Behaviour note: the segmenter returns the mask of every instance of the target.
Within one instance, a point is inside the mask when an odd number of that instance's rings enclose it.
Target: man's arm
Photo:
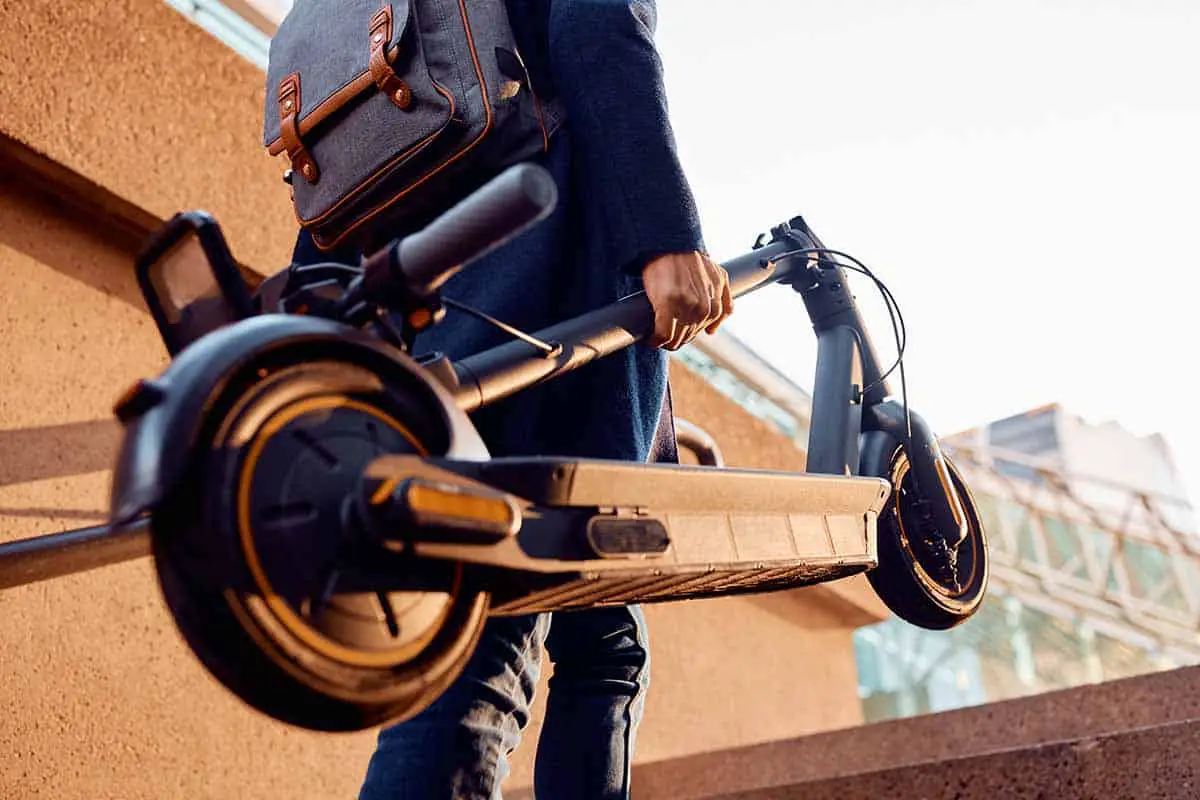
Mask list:
[[[647,258],[660,253],[704,250],[695,202],[679,162],[667,109],[661,62],[653,41],[657,13],[653,0],[551,0],[548,33],[549,56],[558,97],[566,109],[573,142],[582,164],[589,202],[603,203],[606,219],[619,241],[613,254],[620,267],[638,272]]]
[[[703,329],[713,330],[732,309],[726,274],[706,256],[695,201],[680,164],[669,119],[661,61],[653,40],[657,19],[654,0],[550,0],[547,37],[555,90],[566,111],[588,203],[600,203],[609,232],[610,260],[624,270],[641,275],[656,313],[655,344],[677,349]]]

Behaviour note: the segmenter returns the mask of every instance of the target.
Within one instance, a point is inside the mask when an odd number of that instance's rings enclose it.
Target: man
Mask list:
[[[657,14],[653,0],[508,0],[509,14],[535,88],[562,101],[568,119],[541,160],[558,182],[560,204],[549,219],[449,281],[444,294],[529,331],[599,307],[644,287],[656,314],[653,339],[476,413],[474,420],[493,455],[545,454],[630,460],[675,460],[665,349],[679,349],[703,330],[713,331],[732,310],[727,274],[705,256],[694,201],[679,164],[668,119],[659,57],[652,41]],[[555,667],[537,753],[535,792],[548,800],[628,797],[631,758],[648,682],[649,658],[644,619],[637,606],[490,620],[475,655],[457,682],[432,706],[412,720],[382,731],[362,789],[363,799],[498,798],[508,759],[528,719],[544,647]],[[439,350],[454,358],[503,342],[505,335],[475,318],[455,315],[416,342],[418,352]],[[298,261],[326,260],[303,235],[295,253]]]

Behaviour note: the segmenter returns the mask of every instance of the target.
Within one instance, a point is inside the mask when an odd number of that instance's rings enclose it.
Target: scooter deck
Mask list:
[[[462,543],[423,536],[409,544],[420,557],[459,560],[475,565],[493,596],[492,614],[514,614],[766,591],[815,584],[865,571],[876,564],[875,523],[891,491],[886,480],[769,471],[553,458],[511,458],[480,462],[426,460],[408,456],[389,456],[373,461],[366,471],[367,489],[389,481],[418,478],[484,487],[508,494],[522,511],[519,532],[487,543]]]

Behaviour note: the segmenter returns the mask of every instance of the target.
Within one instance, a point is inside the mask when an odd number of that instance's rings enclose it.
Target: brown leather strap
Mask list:
[[[392,8],[390,4],[385,4],[372,18],[369,29],[370,56],[369,69],[372,79],[381,91],[400,109],[404,110],[410,107],[413,99],[410,87],[396,74],[387,57],[387,47],[390,42],[393,29]]]
[[[291,162],[293,170],[297,171],[308,183],[316,183],[319,178],[319,171],[315,161],[304,146],[299,135],[298,122],[301,105],[300,78],[298,73],[294,73],[284,78],[279,84],[278,99],[280,122],[280,139]]]

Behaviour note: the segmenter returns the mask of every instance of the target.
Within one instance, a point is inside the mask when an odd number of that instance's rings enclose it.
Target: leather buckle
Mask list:
[[[300,78],[298,73],[292,73],[281,80],[278,91],[278,100],[280,119],[280,136],[293,168],[310,184],[315,183],[319,178],[319,170],[314,159],[304,146],[299,134],[298,122],[301,105]]]
[[[411,106],[413,98],[411,87],[396,74],[387,57],[387,48],[390,42],[393,30],[392,5],[386,4],[372,17],[368,30],[370,47],[369,71],[376,86],[401,110],[406,110]]]

